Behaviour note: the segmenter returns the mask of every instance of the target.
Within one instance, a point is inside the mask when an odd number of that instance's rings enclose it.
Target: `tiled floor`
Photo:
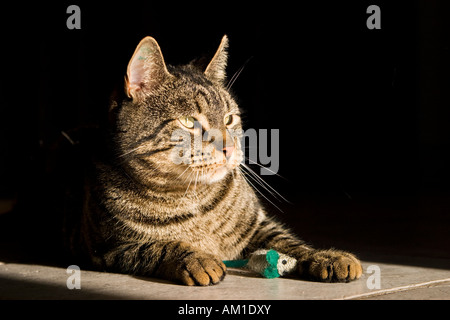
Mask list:
[[[79,279],[80,289],[68,289],[67,282],[74,284],[73,275],[64,268],[36,265],[9,263],[0,263],[0,299],[126,299],[215,300],[253,300],[336,299],[450,299],[450,260],[433,260],[434,265],[440,265],[440,268],[436,268],[363,261],[364,274],[361,279],[350,283],[318,283],[285,278],[265,279],[243,270],[231,269],[225,279],[219,285],[207,287],[187,287],[156,279],[81,270]]]

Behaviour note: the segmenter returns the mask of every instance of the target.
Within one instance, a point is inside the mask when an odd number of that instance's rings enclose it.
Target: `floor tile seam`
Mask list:
[[[351,300],[363,298],[369,298],[373,296],[392,294],[400,292],[408,291],[426,287],[447,282],[450,282],[450,278],[446,278],[444,279],[440,279],[419,283],[402,286],[386,289],[378,290],[371,292],[362,293],[335,299],[336,300]]]

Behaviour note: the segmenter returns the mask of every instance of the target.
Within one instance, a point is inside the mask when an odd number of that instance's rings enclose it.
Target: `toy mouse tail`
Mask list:
[[[249,260],[247,259],[243,260],[224,260],[223,263],[224,263],[226,267],[237,268],[241,268],[247,265],[247,264]]]

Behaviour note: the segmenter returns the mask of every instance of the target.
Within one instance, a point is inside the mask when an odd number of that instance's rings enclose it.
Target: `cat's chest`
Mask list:
[[[205,212],[199,212],[187,219],[176,221],[163,225],[150,225],[144,228],[140,225],[141,231],[153,240],[168,241],[182,241],[190,244],[200,250],[225,257],[229,259],[233,259],[237,257],[248,242],[264,218],[264,214],[259,208],[251,199],[246,199],[249,201],[240,201],[227,206],[221,207]]]

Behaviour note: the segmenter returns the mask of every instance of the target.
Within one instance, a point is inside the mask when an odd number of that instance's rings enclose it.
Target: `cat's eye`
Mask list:
[[[190,129],[194,128],[195,121],[196,121],[194,117],[188,116],[182,116],[184,117],[180,117],[179,120],[182,124],[184,126]]]
[[[228,115],[224,117],[224,124],[227,126],[232,124],[233,120],[233,115]]]

